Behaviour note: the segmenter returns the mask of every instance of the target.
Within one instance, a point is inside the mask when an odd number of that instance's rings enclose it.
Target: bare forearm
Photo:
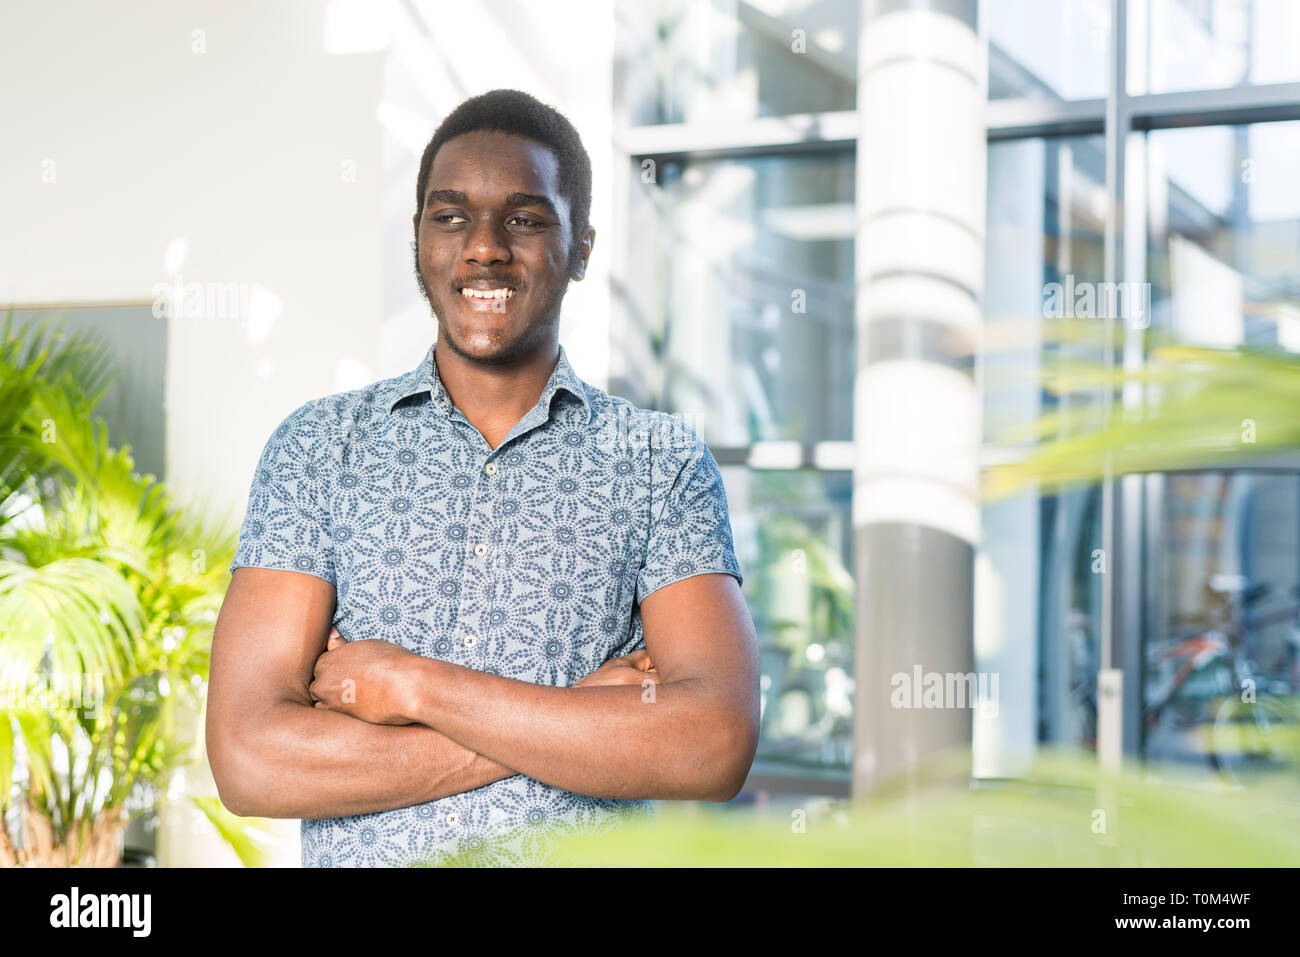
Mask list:
[[[753,757],[753,725],[708,680],[700,679],[669,681],[646,688],[634,685],[560,688],[512,680],[432,659],[420,659],[407,690],[404,717],[439,730],[463,746],[552,786],[600,798],[727,800],[738,791]]]
[[[516,772],[465,747],[430,727],[369,724],[352,716],[286,700],[268,708],[255,731],[243,738],[223,765],[223,799],[238,815],[277,818],[323,818],[382,811],[417,804],[469,790],[512,776]]]

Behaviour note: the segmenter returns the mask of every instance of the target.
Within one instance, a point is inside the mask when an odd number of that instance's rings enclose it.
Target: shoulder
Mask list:
[[[283,417],[272,432],[267,446],[315,452],[343,445],[389,410],[404,382],[406,376],[395,376],[358,388],[334,393],[307,400]]]
[[[716,468],[712,455],[689,417],[640,407],[625,398],[612,395],[596,387],[587,386],[593,409],[592,429],[596,430],[602,447],[626,451],[651,464],[653,475],[674,477],[685,469],[705,465]]]
[[[292,411],[280,425],[287,430],[302,434],[314,434],[322,430],[330,430],[342,424],[346,426],[361,426],[386,415],[396,400],[408,394],[409,372],[371,383],[365,386],[310,399]]]

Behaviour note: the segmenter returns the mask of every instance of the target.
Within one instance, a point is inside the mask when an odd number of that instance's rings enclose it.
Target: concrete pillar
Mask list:
[[[855,467],[854,512],[857,590],[854,794],[862,797],[894,778],[909,779],[926,756],[951,748],[969,748],[973,713],[969,706],[926,707],[914,675],[965,675],[973,672],[973,556],[979,533],[978,479],[981,415],[973,360],[978,342],[983,271],[985,171],[985,66],[975,26],[977,0],[862,0],[859,41],[856,276],[857,292],[858,368],[855,385]]]

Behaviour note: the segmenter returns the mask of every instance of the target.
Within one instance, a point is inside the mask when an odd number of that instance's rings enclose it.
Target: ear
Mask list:
[[[590,225],[584,230],[580,239],[578,260],[574,266],[571,277],[575,281],[580,281],[584,278],[586,269],[593,248],[596,232]]]

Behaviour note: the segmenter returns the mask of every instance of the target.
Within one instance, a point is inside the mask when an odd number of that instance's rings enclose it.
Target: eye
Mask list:
[[[527,227],[541,227],[546,225],[545,223],[522,216],[514,216],[509,222],[518,222]]]
[[[450,219],[461,219],[465,218],[455,214],[443,214],[438,216],[432,217],[435,222],[444,222]]]

